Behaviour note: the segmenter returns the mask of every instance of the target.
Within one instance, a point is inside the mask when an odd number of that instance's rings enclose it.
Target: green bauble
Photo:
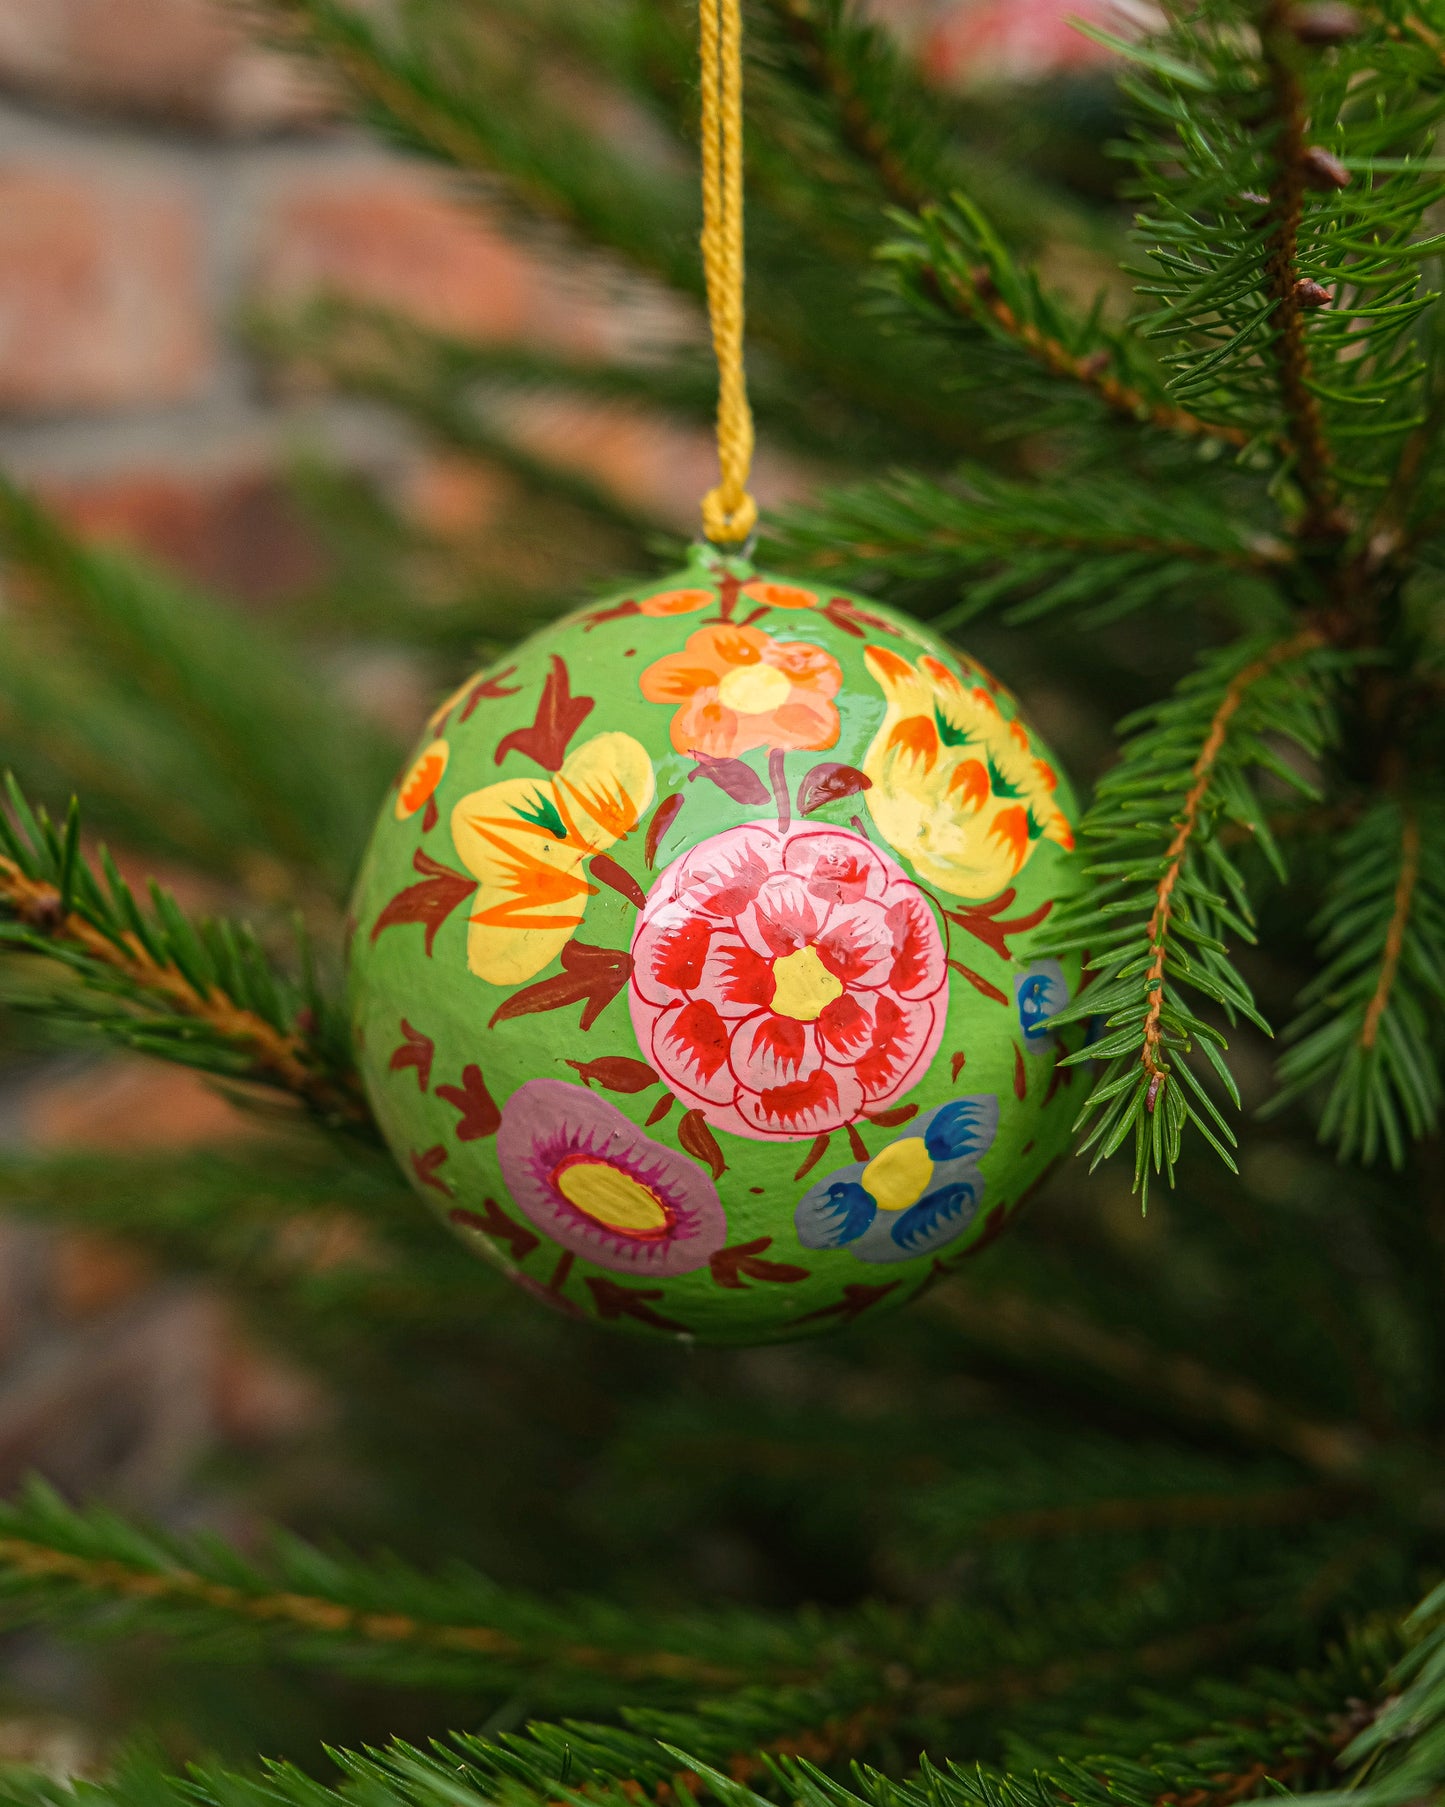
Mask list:
[[[1071,879],[1073,798],[1004,690],[980,668],[900,615],[832,589],[772,576],[703,548],[686,570],[550,625],[444,702],[380,818],[357,889],[351,1001],[361,1068],[380,1124],[404,1171],[465,1242],[543,1302],[585,1319],[707,1342],[744,1343],[813,1333],[901,1303],[991,1241],[1066,1142],[1075,1105],[1062,1036],[1047,1021],[1078,985],[1078,964],[1039,955],[1051,908]]]

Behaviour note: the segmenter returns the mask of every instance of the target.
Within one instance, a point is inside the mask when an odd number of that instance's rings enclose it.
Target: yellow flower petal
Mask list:
[[[460,860],[479,881],[468,932],[468,967],[474,974],[496,985],[514,985],[531,978],[556,958],[583,920],[586,898],[597,890],[585,876],[584,861],[634,828],[656,794],[652,763],[641,743],[624,733],[608,733],[594,737],[573,751],[555,777],[504,779],[463,797],[452,812],[451,833]]]
[[[864,659],[884,694],[887,710],[861,767],[872,783],[865,800],[871,817],[887,843],[909,860],[922,880],[955,896],[980,899],[994,896],[1016,878],[1040,837],[1071,847],[1072,833],[1053,796],[1056,780],[1050,768],[1035,756],[1023,725],[1006,720],[986,686],[963,679],[927,654],[914,665],[886,647],[868,647]]]
[[[616,731],[598,734],[568,755],[556,777],[557,798],[574,837],[586,838],[588,852],[602,850],[634,829],[655,797],[655,776],[651,758],[641,743],[628,734]]]

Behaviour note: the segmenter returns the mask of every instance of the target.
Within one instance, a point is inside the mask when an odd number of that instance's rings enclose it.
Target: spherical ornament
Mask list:
[[[1065,1059],[1085,1035],[1050,1025],[1079,984],[1079,960],[1047,957],[1047,919],[1072,878],[1072,797],[1007,693],[985,671],[901,615],[825,586],[778,578],[701,547],[686,571],[564,618],[461,687],[438,708],[377,826],[356,892],[351,1001],[362,1073],[384,1135],[420,1192],[475,1250],[553,1308],[592,1321],[713,1342],[750,1342],[820,1331],[901,1304],[992,1240],[1066,1142],[1082,1081]]]

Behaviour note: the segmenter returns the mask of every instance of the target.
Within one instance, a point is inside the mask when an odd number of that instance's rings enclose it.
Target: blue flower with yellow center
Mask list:
[[[820,1179],[804,1194],[795,1211],[795,1228],[802,1246],[813,1249],[843,1248],[865,1263],[904,1261],[935,1250],[955,1239],[973,1221],[984,1195],[984,1180],[977,1165],[996,1137],[1000,1108],[995,1095],[979,1095],[949,1102],[921,1116],[908,1135],[895,1140],[867,1162],[854,1163]]]

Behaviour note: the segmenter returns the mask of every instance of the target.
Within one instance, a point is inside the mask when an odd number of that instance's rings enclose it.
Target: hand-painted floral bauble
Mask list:
[[[1078,964],[1047,957],[1048,916],[1069,879],[1072,801],[1054,766],[990,675],[902,616],[823,586],[772,577],[704,548],[685,572],[564,618],[441,704],[378,824],[356,893],[352,1006],[362,1069],[383,1132],[418,1189],[468,1243],[541,1300],[584,1319],[715,1342],[750,1342],[822,1330],[905,1301],[992,1240],[1067,1139],[1078,1087],[1051,1019],[1078,983]]]

